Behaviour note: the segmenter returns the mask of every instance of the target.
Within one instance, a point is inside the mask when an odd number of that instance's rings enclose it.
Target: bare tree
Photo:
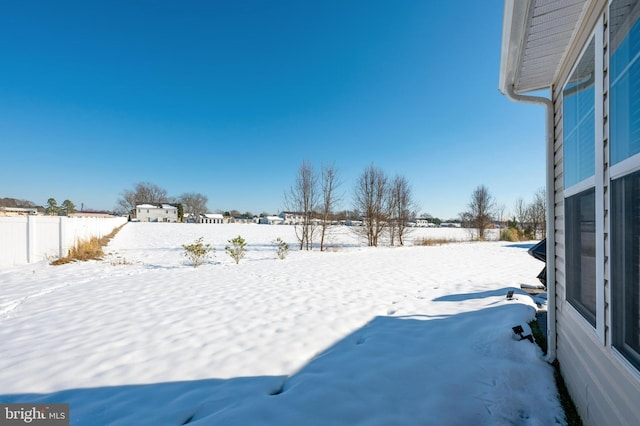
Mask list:
[[[522,198],[518,198],[515,202],[514,207],[514,213],[515,219],[521,227],[525,227],[525,223],[528,219],[528,206]]]
[[[389,207],[389,221],[390,245],[395,245],[395,235],[397,234],[400,246],[404,245],[404,238],[407,232],[410,221],[415,214],[416,206],[414,201],[410,184],[404,176],[396,175],[389,185],[388,203]]]
[[[206,213],[207,209],[206,205],[209,199],[204,195],[199,193],[183,193],[179,198],[179,202],[183,205],[184,213],[189,214],[195,219],[196,223],[200,223],[202,214]]]
[[[493,217],[495,214],[495,202],[493,197],[486,186],[481,185],[474,190],[471,197],[471,200],[468,205],[469,210],[463,214],[471,226],[477,230],[477,238],[482,241],[485,240],[486,234],[486,230],[492,226]]]
[[[136,205],[145,203],[154,204],[158,204],[167,201],[167,191],[164,189],[154,184],[147,182],[136,183],[133,190],[125,190],[121,193],[121,197],[117,201],[117,209],[124,213],[131,214],[135,212]]]
[[[325,238],[331,222],[331,216],[334,210],[341,197],[336,194],[336,189],[340,184],[337,170],[334,164],[329,165],[323,165],[321,172],[321,180],[322,204],[320,209],[321,221],[320,249],[322,252],[325,248]]]
[[[354,191],[354,209],[360,212],[364,217],[364,226],[362,232],[366,235],[368,246],[377,246],[379,238],[387,223],[387,190],[388,180],[383,170],[377,168],[372,164],[365,169],[358,179]]]
[[[546,236],[546,188],[542,188],[535,192],[532,203],[528,206],[528,214],[533,230],[533,238],[537,238],[538,234],[545,238]]]
[[[302,219],[300,224],[295,226],[295,230],[299,245],[300,250],[304,249],[308,250],[312,250],[313,238],[315,227],[313,220],[314,211],[317,207],[319,194],[318,189],[317,176],[314,172],[312,165],[303,161],[298,171],[295,183],[285,195],[285,205],[288,210],[302,215]]]
[[[501,204],[496,207],[496,209],[497,219],[501,227],[505,225],[505,214],[506,206],[505,204]]]

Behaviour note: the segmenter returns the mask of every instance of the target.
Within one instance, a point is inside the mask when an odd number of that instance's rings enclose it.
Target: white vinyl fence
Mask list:
[[[122,217],[108,218],[72,218],[61,216],[20,216],[16,217],[0,217],[0,268],[5,267],[56,259],[67,255],[69,249],[75,246],[78,241],[88,240],[92,237],[102,237],[109,234],[116,228],[126,223],[127,219]]]

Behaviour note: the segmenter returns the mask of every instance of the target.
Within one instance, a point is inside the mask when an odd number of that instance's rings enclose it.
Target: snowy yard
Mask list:
[[[501,242],[451,244],[431,247],[367,248],[345,227],[336,228],[331,237],[332,251],[297,252],[292,226],[245,225],[129,224],[124,227],[107,248],[106,260],[53,267],[43,263],[0,270],[0,402],[70,402],[72,425],[415,425],[539,425],[564,424],[564,415],[556,394],[552,368],[543,361],[539,346],[513,339],[512,326],[526,324],[535,317],[535,302],[519,290],[521,283],[534,284],[543,265],[527,254],[526,245]],[[217,248],[213,260],[196,269],[186,264],[181,246],[202,237]],[[228,239],[239,235],[248,241],[248,255],[237,265],[223,251]],[[464,238],[464,229],[414,229],[412,237]],[[292,245],[286,260],[277,259],[274,241],[278,236]],[[516,300],[509,301],[504,297],[509,289],[516,290]]]

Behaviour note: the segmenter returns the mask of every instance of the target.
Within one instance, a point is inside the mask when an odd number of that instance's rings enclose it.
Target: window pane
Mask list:
[[[594,80],[595,76],[595,46],[593,38],[575,69],[563,91],[563,121],[564,173],[565,187],[569,187],[593,175],[595,171],[595,98]]]
[[[638,18],[640,11],[640,2],[627,0],[621,1],[617,0],[611,4],[611,34],[612,54],[610,60],[611,77],[610,98],[610,115],[611,163],[615,164],[640,152],[640,22]]]
[[[596,281],[595,218],[595,188],[565,199],[566,213],[566,256],[567,300],[595,327],[596,299]]]
[[[640,171],[612,182],[612,301],[614,345],[632,362],[640,368]]]

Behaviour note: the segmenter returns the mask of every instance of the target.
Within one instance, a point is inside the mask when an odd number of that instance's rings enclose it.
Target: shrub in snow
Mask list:
[[[226,245],[225,250],[229,256],[233,258],[237,265],[240,260],[245,256],[246,250],[246,241],[240,236],[236,237],[227,241],[232,245]]]
[[[277,255],[279,259],[284,260],[288,254],[289,247],[287,243],[283,241],[279,236],[273,243],[276,244],[277,248]]]
[[[521,240],[518,230],[514,228],[505,228],[500,231],[500,240],[502,241],[517,242]]]
[[[209,243],[205,244],[203,242],[203,237],[199,237],[193,244],[186,245],[184,243],[182,246],[185,250],[184,256],[188,259],[191,264],[196,268],[205,262],[214,251],[213,247]]]

